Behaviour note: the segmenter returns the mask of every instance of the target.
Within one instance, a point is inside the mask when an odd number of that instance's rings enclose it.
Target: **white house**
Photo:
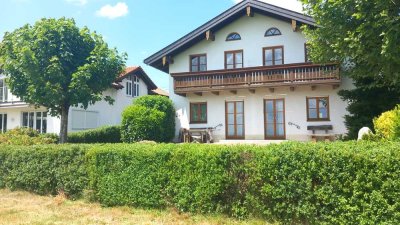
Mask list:
[[[156,94],[153,90],[157,90],[157,87],[141,67],[128,67],[117,79],[103,94],[105,96],[110,96],[116,101],[111,105],[104,101],[101,101],[89,106],[86,110],[78,107],[71,108],[69,114],[69,119],[68,130],[72,132],[95,128],[106,125],[115,125],[121,123],[121,114],[124,108],[132,103],[132,101],[135,97],[151,94]],[[11,93],[8,89],[5,83],[5,76],[0,74],[0,132],[19,127],[29,127],[44,133],[59,133],[60,129],[60,118],[50,116],[47,109],[43,107],[36,108],[22,101]]]
[[[180,128],[191,129],[213,127],[222,124],[213,134],[217,140],[235,139],[258,140],[310,140],[313,134],[327,133],[331,136],[347,133],[344,123],[347,103],[341,100],[337,93],[341,89],[352,88],[352,81],[341,76],[339,65],[334,63],[314,64],[308,60],[306,39],[300,28],[301,25],[316,26],[313,18],[296,12],[255,0],[244,0],[143,61],[149,65],[170,74],[170,96],[177,110],[177,135]]]

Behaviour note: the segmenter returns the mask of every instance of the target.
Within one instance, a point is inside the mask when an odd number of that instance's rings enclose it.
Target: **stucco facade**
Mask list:
[[[212,127],[222,124],[214,133],[215,140],[226,140],[226,110],[225,102],[234,101],[244,101],[244,139],[251,140],[266,140],[264,100],[273,99],[284,99],[285,140],[311,140],[311,131],[307,130],[307,126],[324,125],[332,125],[333,129],[330,133],[336,135],[347,133],[344,123],[347,103],[341,100],[337,93],[341,89],[353,88],[350,79],[342,78],[339,88],[331,85],[304,85],[292,87],[284,86],[279,86],[272,88],[259,88],[251,92],[247,89],[238,89],[235,94],[228,90],[219,92],[217,96],[209,91],[202,92],[200,96],[198,93],[189,93],[184,96],[174,94],[174,78],[170,77],[170,97],[174,103],[177,111],[176,121],[177,125],[176,133],[177,137],[181,127],[186,129]],[[225,69],[225,59],[224,55],[226,51],[243,50],[243,68],[263,66],[263,47],[283,46],[284,64],[305,63],[305,37],[300,30],[294,32],[289,22],[255,13],[253,17],[243,16],[215,32],[215,40],[211,41],[204,39],[181,52],[173,56],[174,61],[169,66],[169,74],[190,72],[190,55],[207,54],[207,71]],[[308,121],[306,97],[325,97],[329,99],[329,119],[324,121]],[[207,123],[190,124],[190,103],[203,102],[207,104]],[[264,37],[265,32],[272,27],[278,28],[282,34],[277,36]],[[241,36],[241,40],[233,41],[226,41],[227,35],[235,31]]]
[[[118,82],[122,85],[118,88],[110,88],[103,92],[103,96],[109,96],[114,99],[114,103],[111,105],[103,100],[89,106],[86,110],[80,107],[71,107],[69,113],[68,128],[69,132],[73,132],[100,127],[107,125],[116,125],[121,123],[121,115],[124,108],[131,104],[135,98],[141,96],[149,94],[149,88],[146,82],[142,79],[138,78],[139,89],[138,96],[127,95],[126,88],[127,77]],[[47,109],[43,107],[36,108],[21,101],[8,90],[7,91],[7,98],[0,99],[0,115],[5,115],[5,121],[2,121],[2,129],[6,123],[6,130],[8,130],[19,127],[24,127],[23,117],[24,113],[31,113],[33,120],[32,124],[34,129],[41,127],[41,125],[36,126],[39,122],[43,125],[43,120],[46,120],[45,124],[46,128],[46,133],[59,133],[61,121],[59,117],[50,116]],[[0,75],[0,79],[5,79],[4,75]],[[40,113],[47,113],[45,118]],[[37,117],[38,112],[41,116]]]

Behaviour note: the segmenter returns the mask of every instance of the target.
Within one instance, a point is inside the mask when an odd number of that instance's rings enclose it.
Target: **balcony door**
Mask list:
[[[244,102],[242,101],[230,101],[226,103],[226,139],[244,139],[245,137],[244,116]]]
[[[284,99],[266,99],[268,100],[264,100],[264,119],[265,139],[268,140],[283,140],[286,138],[285,129],[285,104]]]

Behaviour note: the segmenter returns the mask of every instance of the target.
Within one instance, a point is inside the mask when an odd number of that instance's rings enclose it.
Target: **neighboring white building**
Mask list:
[[[329,134],[345,134],[347,131],[344,124],[347,103],[341,100],[337,93],[341,89],[351,88],[352,84],[350,80],[340,76],[340,69],[338,64],[317,65],[309,62],[307,55],[306,39],[300,28],[301,25],[316,26],[315,22],[311,17],[255,0],[244,0],[175,42],[146,59],[145,63],[170,74],[170,98],[174,102],[177,112],[177,136],[180,128],[188,129],[214,127],[222,123],[222,126],[213,133],[216,140],[235,139],[260,140],[311,140],[312,129],[316,127],[329,127]]]
[[[157,89],[157,87],[148,76],[141,67],[128,67],[113,84],[110,84],[110,88],[105,91],[102,95],[111,97],[116,101],[111,105],[104,101],[100,101],[90,106],[85,110],[78,107],[71,107],[69,114],[69,119],[68,130],[72,132],[95,128],[107,125],[116,125],[121,123],[121,114],[124,108],[131,104],[133,99],[139,96],[154,94],[153,90]],[[44,133],[59,133],[60,129],[60,118],[50,116],[47,109],[43,107],[37,108],[23,102],[9,91],[5,84],[5,76],[0,74],[0,132],[19,127],[29,127]]]

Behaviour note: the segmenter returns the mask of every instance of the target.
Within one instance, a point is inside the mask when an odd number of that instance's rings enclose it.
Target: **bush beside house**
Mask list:
[[[68,133],[68,142],[71,143],[120,143],[121,141],[121,130],[120,126],[105,126],[99,128],[72,133]]]
[[[373,122],[376,135],[379,138],[387,140],[399,140],[400,138],[400,106],[397,106],[395,109],[382,113],[379,117],[375,118]]]
[[[205,213],[221,212],[241,218],[250,216],[259,217],[288,224],[400,224],[400,142],[337,142],[332,143],[285,143],[280,145],[258,146],[243,145],[235,146],[183,144],[134,144],[31,146],[0,146],[0,186],[31,191],[42,194],[54,194],[60,189],[73,196],[79,196],[86,188],[99,201],[104,205],[126,205],[140,207],[162,208],[171,206],[183,211]]]
[[[121,134],[123,142],[131,143],[145,140],[149,140],[159,142],[168,142],[173,139],[175,132],[175,111],[171,100],[162,96],[149,96],[140,97],[133,101],[133,105],[127,107],[122,114]]]

